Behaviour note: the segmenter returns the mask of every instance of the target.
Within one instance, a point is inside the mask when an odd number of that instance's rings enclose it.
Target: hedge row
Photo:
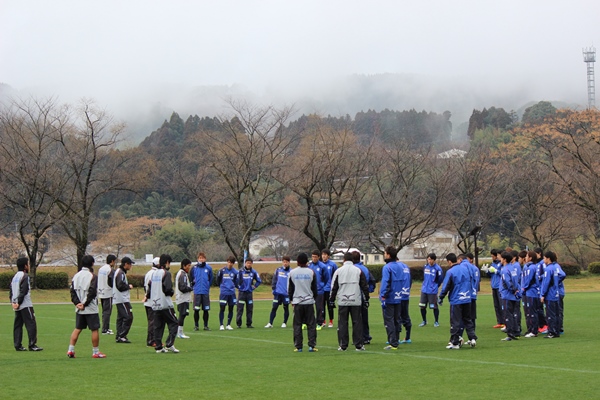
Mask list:
[[[588,269],[589,273],[596,274],[600,274],[600,262],[593,262],[588,265]]]
[[[70,287],[70,282],[68,274],[65,272],[38,272],[36,275],[37,288],[46,290],[51,289],[65,289]],[[0,273],[0,288],[9,290],[12,279],[16,273],[13,272],[7,272],[3,273]]]

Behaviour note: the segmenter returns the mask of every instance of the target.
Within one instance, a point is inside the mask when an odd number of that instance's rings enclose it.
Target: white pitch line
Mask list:
[[[517,367],[531,369],[537,369],[557,371],[592,374],[600,374],[600,370],[584,370],[547,366],[533,365],[480,360],[469,360],[422,355],[402,353],[402,350],[394,351],[377,351],[367,350],[360,353],[367,353],[385,355],[399,355],[405,357],[443,361],[449,361],[469,363],[488,365],[493,365],[505,367]],[[215,337],[268,343],[288,346],[293,344],[286,342],[282,342],[260,339],[227,335],[213,334],[209,336]],[[335,347],[327,346],[318,346],[318,348],[337,350]],[[472,350],[476,352],[480,350]]]

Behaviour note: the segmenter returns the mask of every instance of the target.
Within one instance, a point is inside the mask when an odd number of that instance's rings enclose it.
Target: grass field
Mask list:
[[[569,293],[565,300],[565,334],[561,339],[547,340],[541,337],[501,343],[502,333],[491,327],[494,323],[491,295],[482,295],[478,301],[478,344],[475,349],[445,350],[449,336],[447,304],[441,308],[440,327],[416,327],[421,320],[416,298],[411,298],[411,315],[414,325],[411,343],[392,353],[382,350],[386,341],[379,305],[373,304],[370,310],[371,333],[374,339],[367,352],[338,352],[336,330],[325,328],[318,333],[318,353],[293,353],[291,318],[288,328],[281,329],[282,313],[280,309],[273,329],[265,329],[271,305],[271,301],[256,301],[253,330],[218,331],[218,303],[213,302],[210,320],[211,332],[192,332],[193,318],[186,319],[186,332],[192,339],[177,339],[175,345],[182,353],[157,354],[145,345],[146,319],[142,303],[134,304],[134,322],[129,337],[133,344],[116,344],[113,336],[101,336],[100,350],[108,355],[105,360],[91,359],[90,331],[83,332],[76,348],[77,358],[68,360],[66,353],[70,334],[74,326],[74,307],[70,305],[35,304],[39,335],[38,344],[46,349],[42,352],[15,352],[12,343],[13,312],[7,304],[0,305],[0,399],[30,399],[39,396],[44,399],[144,398],[153,399],[215,398],[274,399],[353,398],[367,399],[402,398],[438,398],[456,396],[472,399],[509,398],[580,399],[597,398],[600,390],[600,342],[597,337],[600,308],[600,292],[587,293]]]

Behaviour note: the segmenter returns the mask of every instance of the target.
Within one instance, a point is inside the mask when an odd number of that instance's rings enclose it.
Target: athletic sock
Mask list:
[[[420,312],[421,310],[422,319],[425,323],[426,321],[426,316],[427,312],[426,308],[421,308]]]
[[[68,351],[74,352],[75,350],[75,346],[73,345],[69,345]]]
[[[439,309],[434,309],[433,311],[435,319],[435,322],[438,322],[439,316]]]
[[[99,353],[99,348],[97,347],[93,347],[93,354],[95,354]]]

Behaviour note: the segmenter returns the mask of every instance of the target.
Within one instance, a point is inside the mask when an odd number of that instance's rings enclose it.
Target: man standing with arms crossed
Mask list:
[[[210,305],[210,299],[209,294],[213,279],[213,270],[211,266],[206,263],[206,256],[204,252],[199,252],[197,257],[198,263],[192,268],[190,276],[191,286],[193,287],[194,299],[194,331],[199,331],[199,314],[201,309],[203,312],[204,331],[211,331],[208,325]]]
[[[115,333],[110,329],[110,320],[112,311],[113,299],[113,286],[114,270],[117,258],[114,254],[109,254],[106,259],[106,264],[98,270],[98,297],[100,300],[102,307],[102,334],[111,335]]]
[[[129,257],[124,257],[121,261],[120,267],[115,271],[113,291],[114,303],[117,308],[118,313],[117,320],[117,330],[116,343],[131,343],[127,337],[128,334],[132,325],[133,319],[132,309],[130,301],[130,290],[134,287],[128,283],[126,276],[127,271],[131,270],[133,262]]]
[[[37,346],[37,325],[30,293],[30,282],[28,274],[29,270],[29,262],[28,258],[24,257],[17,260],[17,265],[18,271],[12,279],[9,293],[9,297],[12,304],[12,307],[15,312],[13,335],[14,337],[14,346],[17,351],[26,351],[27,349],[22,346],[23,326],[24,324],[28,334],[29,342],[28,347],[29,351],[41,351],[44,349]]]
[[[438,294],[439,288],[443,281],[443,271],[436,261],[437,257],[435,253],[430,253],[427,257],[427,263],[424,267],[424,277],[422,285],[420,301],[419,305],[422,317],[422,323],[418,325],[421,327],[427,325],[427,306],[432,309],[435,321],[434,323],[434,327],[439,327],[439,321]]]
[[[242,317],[244,310],[244,306],[246,306],[246,324],[247,328],[253,328],[252,322],[253,314],[253,291],[259,287],[261,283],[261,280],[257,271],[252,267],[253,261],[251,258],[246,259],[244,268],[240,269],[238,277],[238,282],[239,288],[236,319],[237,327],[241,329],[242,321]]]

